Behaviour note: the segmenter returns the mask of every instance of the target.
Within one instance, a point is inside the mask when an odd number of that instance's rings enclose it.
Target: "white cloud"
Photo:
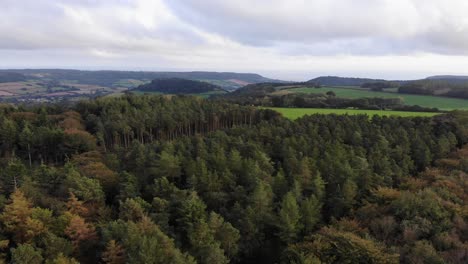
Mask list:
[[[432,73],[457,73],[468,68],[466,57],[468,52],[468,1],[460,0],[215,0],[0,0],[0,67],[73,67],[88,68],[92,67],[134,69],[158,69],[256,71],[278,75],[284,78],[307,79],[319,74],[370,75],[377,77],[417,76]]]
[[[468,54],[468,19],[466,15],[468,11],[468,2],[463,0],[321,0],[259,0],[255,1],[247,0],[228,1],[206,0],[172,0],[167,1],[174,11],[184,20],[212,32],[227,36],[233,40],[250,45],[281,47],[285,43],[296,43],[318,47],[324,44],[332,43],[336,45],[335,53],[362,53],[361,49],[352,45],[361,41],[374,44],[372,48],[368,49],[370,54],[379,53],[397,53],[426,52],[464,54]]]

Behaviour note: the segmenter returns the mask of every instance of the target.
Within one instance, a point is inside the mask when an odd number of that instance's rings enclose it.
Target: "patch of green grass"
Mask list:
[[[441,113],[417,112],[394,111],[376,110],[366,110],[344,109],[327,109],[305,108],[284,108],[268,107],[263,108],[268,109],[274,110],[280,113],[285,117],[289,119],[294,120],[301,117],[305,115],[320,114],[326,114],[349,115],[365,115],[372,116],[376,115],[383,116],[389,116],[412,117],[431,117]]]
[[[143,80],[129,79],[121,79],[113,84],[114,87],[118,87],[133,88],[143,84],[149,83],[151,81],[147,80]]]
[[[424,107],[437,108],[443,110],[464,109],[468,109],[468,100],[462,99],[442,97],[421,95],[400,94],[392,92],[377,92],[371,91],[357,87],[355,88],[351,87],[347,88],[335,87],[324,87],[320,88],[302,88],[288,89],[289,92],[304,93],[317,93],[324,94],[329,91],[333,91],[338,97],[351,98],[376,97],[387,98],[402,98],[405,105],[418,105]]]

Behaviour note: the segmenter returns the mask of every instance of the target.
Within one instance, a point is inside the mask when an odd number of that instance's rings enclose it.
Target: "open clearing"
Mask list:
[[[344,109],[326,109],[304,108],[282,108],[268,107],[264,107],[264,109],[269,109],[274,110],[282,114],[286,118],[294,120],[301,117],[305,115],[320,114],[327,114],[350,115],[365,115],[372,116],[376,115],[383,116],[390,116],[413,117],[431,117],[441,113],[417,112],[396,111],[374,110],[366,110]]]
[[[421,95],[417,95],[401,94],[393,92],[376,92],[367,90],[357,87],[356,88],[350,87],[346,88],[336,87],[323,87],[321,88],[299,88],[289,89],[286,91],[297,93],[317,93],[324,94],[329,91],[333,91],[337,97],[352,98],[374,97],[389,98],[402,98],[405,105],[418,105],[424,107],[437,108],[441,110],[466,109],[468,110],[468,100],[462,99],[442,97]]]

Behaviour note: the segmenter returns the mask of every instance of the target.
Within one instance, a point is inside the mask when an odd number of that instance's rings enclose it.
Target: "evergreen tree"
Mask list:
[[[280,209],[278,213],[278,225],[279,231],[278,235],[283,242],[288,243],[294,242],[297,239],[298,235],[302,228],[301,217],[300,210],[295,197],[293,193],[288,192],[283,198]]]

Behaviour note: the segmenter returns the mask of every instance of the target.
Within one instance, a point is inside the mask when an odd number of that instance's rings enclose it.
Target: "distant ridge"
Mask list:
[[[437,75],[435,76],[431,76],[426,78],[425,80],[436,81],[443,81],[454,84],[464,84],[468,83],[468,76],[454,75]]]
[[[382,82],[386,81],[382,79],[360,78],[349,77],[329,76],[322,76],[310,80],[306,83],[312,83],[321,85],[326,86],[360,86],[365,83],[376,82]]]
[[[0,72],[0,83],[13,82],[24,81],[28,79],[26,76],[20,73],[12,72]]]
[[[44,78],[59,81],[71,81],[83,84],[88,84],[109,87],[120,87],[121,83],[130,80],[131,82],[138,81],[148,82],[155,79],[168,78],[177,78],[202,81],[211,83],[230,90],[236,89],[245,85],[254,83],[271,82],[283,82],[283,81],[267,78],[255,73],[216,72],[200,71],[181,72],[155,71],[121,71],[103,70],[95,71],[79,70],[57,69],[13,69],[11,70],[0,70],[0,74],[11,73],[21,74],[27,77],[27,79],[38,78]],[[137,85],[128,88],[139,86]]]
[[[437,75],[433,76],[430,76],[425,79],[439,79],[448,80],[452,79],[457,80],[468,80],[468,76],[458,75]]]

